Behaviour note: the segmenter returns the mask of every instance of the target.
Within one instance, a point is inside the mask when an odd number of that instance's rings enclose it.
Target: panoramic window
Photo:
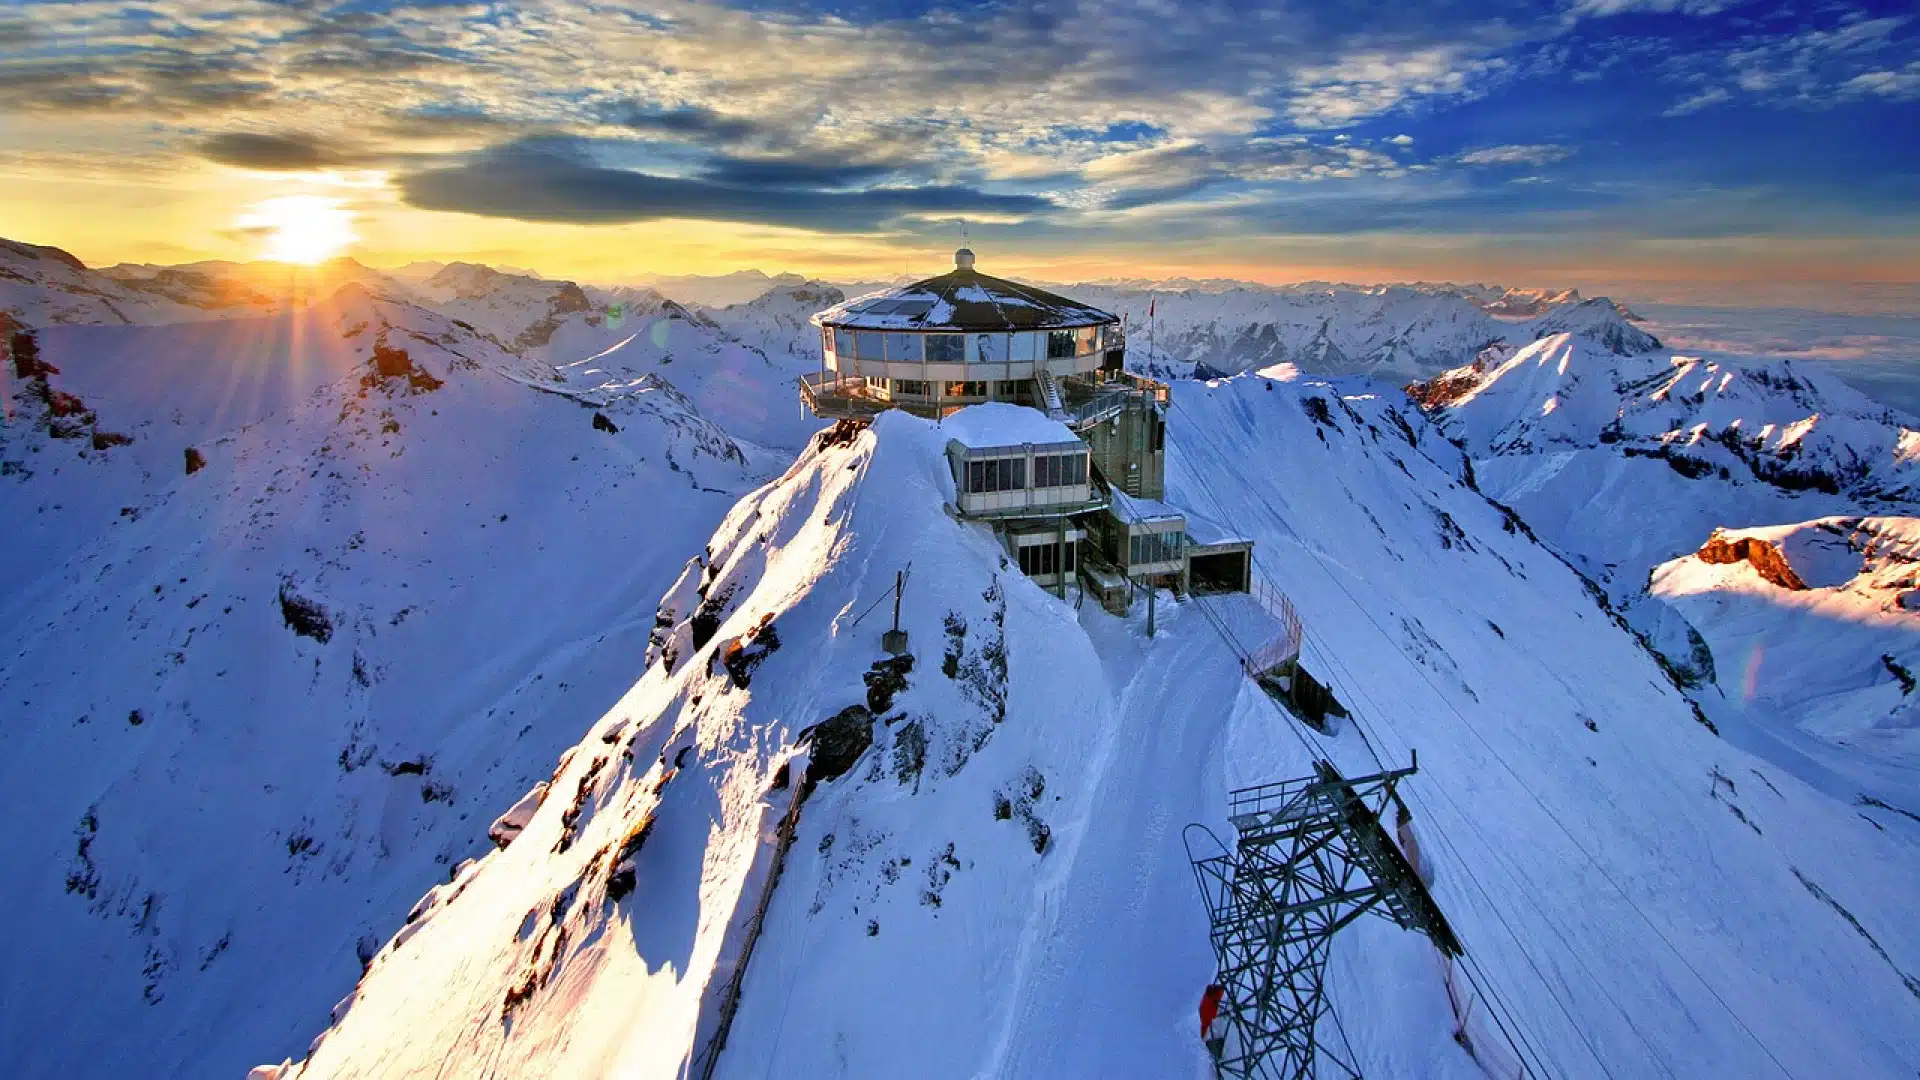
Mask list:
[[[1064,545],[1064,550],[1051,543],[1032,545],[1019,548],[1019,561],[1022,571],[1029,575],[1047,575],[1062,571],[1072,573],[1077,567],[1077,542],[1070,541]]]
[[[1034,460],[1034,488],[1044,488],[1074,486],[1085,482],[1087,457],[1083,454],[1037,455]]]
[[[1007,357],[1008,335],[1002,334],[983,334],[974,335],[973,340],[974,347],[969,358],[970,362],[995,363],[1006,361]]]
[[[869,360],[879,360],[884,357],[883,346],[883,335],[877,332],[867,331],[859,331],[858,336],[858,345],[856,354],[859,358]]]
[[[1075,355],[1076,338],[1074,330],[1056,330],[1048,333],[1047,342],[1047,359],[1070,358]]]
[[[1098,351],[1100,328],[1095,326],[1081,328],[1076,331],[1076,355],[1087,355]]]
[[[986,393],[986,381],[952,381],[945,384],[944,395],[950,397],[984,397]]]
[[[1185,535],[1178,531],[1151,534],[1135,534],[1130,537],[1129,552],[1129,565],[1164,562],[1177,560],[1181,554]]]
[[[888,360],[892,362],[918,362],[922,359],[921,344],[922,335],[911,333],[897,333],[888,335]]]
[[[1012,335],[1011,346],[1011,360],[1018,362],[1031,362],[1042,357],[1042,334],[1028,332]]]
[[[967,478],[966,491],[970,493],[990,493],[1025,489],[1025,460],[1020,458],[1003,459],[975,460],[967,462]]]
[[[950,362],[954,363],[965,362],[965,336],[956,334],[924,334],[925,341],[926,361],[930,363]]]
[[[899,379],[901,380],[893,380],[893,389],[895,393],[908,396],[925,397],[929,394],[929,382],[922,380]]]

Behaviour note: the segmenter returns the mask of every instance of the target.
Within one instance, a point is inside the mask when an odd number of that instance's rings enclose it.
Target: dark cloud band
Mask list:
[[[733,181],[662,176],[595,164],[582,153],[558,148],[507,147],[458,166],[425,170],[403,176],[399,182],[405,201],[419,208],[543,222],[594,223],[631,222],[678,218],[763,224],[836,232],[871,232],[908,217],[949,215],[1044,216],[1056,208],[1049,200],[1031,195],[990,193],[958,186],[875,187],[850,192],[772,182],[825,178],[801,166],[786,172],[765,161],[751,167],[718,171]]]

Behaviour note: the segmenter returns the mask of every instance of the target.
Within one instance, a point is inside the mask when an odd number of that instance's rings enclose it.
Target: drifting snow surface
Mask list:
[[[936,426],[893,412],[847,443],[821,439],[784,476],[738,504],[662,605],[650,669],[562,760],[523,834],[429,895],[381,953],[295,1076],[677,1076],[700,1064],[774,857],[774,824],[793,798],[801,733],[816,725],[806,801],[718,1065],[718,1076],[1208,1076],[1191,1017],[1214,965],[1180,834],[1190,820],[1221,830],[1229,787],[1305,774],[1312,756],[1329,755],[1351,776],[1374,767],[1352,724],[1325,738],[1300,729],[1247,682],[1194,601],[1160,603],[1161,632],[1056,600],[1016,572],[986,529],[942,513],[952,491]],[[1416,450],[1418,418],[1362,392],[1251,377],[1175,388],[1169,490],[1249,532],[1308,624],[1307,664],[1360,713],[1387,759],[1422,753],[1408,793],[1439,901],[1552,1076],[1910,1076],[1920,1061],[1920,933],[1906,916],[1920,879],[1911,832],[1874,822],[1709,734],[1655,664],[1556,557]],[[1456,1042],[1435,956],[1423,939],[1369,919],[1340,935],[1331,960],[1331,992],[1358,1064],[1372,1076],[1482,1076]],[[915,659],[903,690],[889,685],[869,608],[912,561],[903,614]],[[873,745],[830,780],[831,759],[855,751],[867,708]]]

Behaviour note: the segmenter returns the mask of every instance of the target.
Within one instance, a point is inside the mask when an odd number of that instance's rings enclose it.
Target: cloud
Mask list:
[[[1865,72],[1850,79],[1840,87],[1841,94],[1851,96],[1875,96],[1900,101],[1920,100],[1920,61],[1915,61],[1898,70],[1882,70]]]
[[[766,185],[721,182],[710,179],[665,176],[597,164],[582,144],[544,143],[503,146],[463,164],[402,175],[398,184],[406,203],[420,208],[542,222],[603,223],[679,219],[726,221],[838,232],[880,232],[911,218],[976,214],[1015,217],[1046,215],[1056,207],[1041,196],[994,194],[960,186],[872,187],[851,192],[799,186],[773,190]]]
[[[1732,92],[1723,87],[1714,86],[1702,89],[1681,100],[1663,112],[1663,116],[1671,118],[1689,114],[1731,100],[1733,96]]]
[[[268,171],[308,171],[351,166],[359,162],[355,156],[316,137],[301,133],[273,134],[246,132],[228,132],[204,139],[198,146],[198,152],[207,159],[238,168]]]
[[[1665,112],[1675,117],[1739,98],[1768,106],[1825,110],[1858,98],[1882,94],[1900,101],[1910,95],[1908,73],[1917,70],[1912,62],[1904,68],[1889,67],[1883,60],[1889,52],[1911,54],[1913,17],[1904,15],[1870,18],[1860,11],[1844,10],[1827,25],[1798,26],[1786,33],[1746,33],[1721,46],[1695,51],[1668,59],[1666,70],[1692,92]]]
[[[846,188],[880,179],[896,171],[895,166],[881,163],[848,163],[798,159],[775,159],[720,158],[707,163],[702,170],[703,178],[718,184],[752,188],[788,189],[795,188]]]
[[[1717,14],[1733,6],[1739,0],[1577,0],[1569,9],[1569,15],[1580,16],[1605,17],[1639,12],[1662,13],[1675,13],[1693,16],[1708,16]]]
[[[598,111],[604,122],[635,131],[729,142],[751,136],[764,130],[760,124],[745,118],[725,115],[708,108],[693,106],[666,107],[629,100],[604,103]]]
[[[1295,73],[1295,91],[1287,106],[1288,116],[1297,126],[1308,129],[1344,127],[1367,118],[1388,113],[1426,99],[1468,99],[1485,93],[1509,68],[1508,62],[1464,45],[1435,45],[1406,51],[1373,50],[1356,52],[1325,65],[1303,67]]]
[[[1394,136],[1386,140],[1390,144],[1403,147],[1412,145],[1414,141],[1412,136],[1402,133]]]
[[[1455,160],[1462,164],[1472,166],[1530,166],[1537,167],[1564,160],[1573,152],[1566,147],[1552,144],[1510,144],[1488,147],[1460,154]]]

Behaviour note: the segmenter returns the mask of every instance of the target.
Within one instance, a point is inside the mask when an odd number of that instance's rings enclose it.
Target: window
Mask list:
[[[1075,355],[1075,330],[1054,330],[1047,333],[1047,359],[1070,358]]]
[[[1067,541],[1063,550],[1051,542],[1022,547],[1018,549],[1019,561],[1022,571],[1029,575],[1050,575],[1064,571],[1070,574],[1077,569],[1077,542]]]
[[[976,494],[1025,489],[1025,460],[1020,458],[1005,459],[971,460],[967,462],[967,475],[966,492]]]
[[[1084,454],[1038,455],[1034,459],[1034,488],[1066,487],[1086,483],[1087,458]]]
[[[974,335],[970,361],[981,363],[997,363],[1007,360],[1008,342],[1008,334],[983,334]]]
[[[965,361],[965,336],[957,334],[925,334],[925,358],[927,363],[960,363]]]
[[[893,381],[892,386],[895,393],[908,396],[925,397],[930,394],[929,383],[923,380],[898,379]]]
[[[945,384],[944,393],[946,397],[986,397],[986,381],[952,381]]]
[[[822,348],[824,353],[834,353],[833,330],[827,327],[822,327],[821,332]]]
[[[1017,401],[1021,395],[1022,389],[1022,380],[1000,381],[995,383],[994,394],[997,400],[1008,401]]]
[[[1076,329],[1076,355],[1088,355],[1097,351],[1099,335],[1099,327],[1094,326]]]
[[[920,362],[922,356],[920,334],[888,334],[888,361],[893,362]]]
[[[1035,333],[1019,333],[1012,336],[1012,345],[1011,360],[1018,362],[1031,362],[1041,357],[1043,335]]]
[[[861,331],[858,334],[858,346],[856,355],[860,358],[868,360],[880,360],[884,357],[883,348],[883,335],[877,332]]]
[[[1180,530],[1162,533],[1134,534],[1129,538],[1129,566],[1172,561],[1180,559],[1184,543],[1184,534]]]

